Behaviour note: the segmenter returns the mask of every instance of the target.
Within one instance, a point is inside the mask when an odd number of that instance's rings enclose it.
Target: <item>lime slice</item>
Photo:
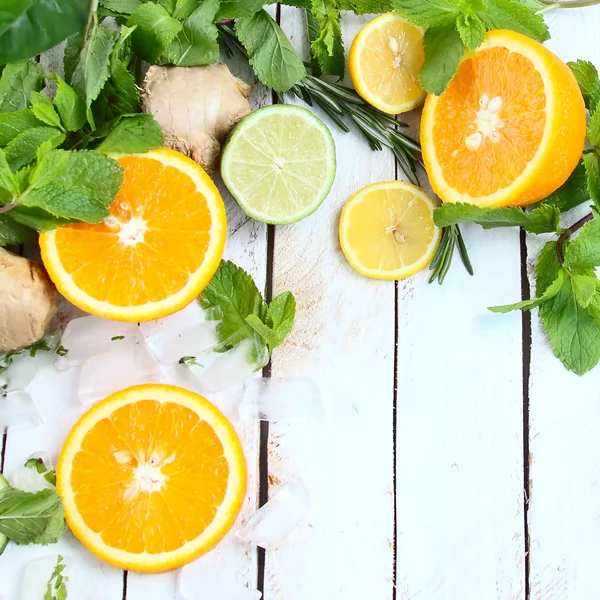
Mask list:
[[[0,533],[0,555],[3,553],[9,541],[8,537],[2,533]],[[6,479],[5,479],[1,473],[0,474],[0,490],[1,490],[9,485]]]
[[[312,214],[320,206],[331,189],[336,170],[335,148],[332,136],[325,124],[308,110],[294,105],[276,105],[259,109],[245,118],[234,130],[224,149],[221,164],[221,173],[225,185],[244,211],[256,220],[272,224],[287,224],[296,222]]]

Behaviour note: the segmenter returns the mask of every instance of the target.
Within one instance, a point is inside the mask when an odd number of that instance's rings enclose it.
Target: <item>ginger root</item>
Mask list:
[[[59,297],[56,289],[41,265],[19,256],[13,255],[0,247],[0,352],[15,350],[33,343],[42,338],[46,333],[49,325],[58,308]]]
[[[142,110],[150,113],[161,126],[165,135],[165,145],[189,156],[209,172],[217,170],[222,145],[233,128],[242,118],[252,111],[248,100],[252,87],[232,75],[225,63],[207,66],[189,67],[151,66],[146,74],[142,94]]]

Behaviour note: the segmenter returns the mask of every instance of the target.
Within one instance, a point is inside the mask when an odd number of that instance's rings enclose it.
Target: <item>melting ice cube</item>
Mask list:
[[[310,494],[304,482],[299,478],[293,480],[280,490],[263,506],[251,517],[238,534],[245,541],[269,550],[277,548],[306,518],[310,512],[312,505]]]
[[[321,419],[325,416],[321,393],[315,382],[305,378],[260,378],[248,381],[240,409],[240,419],[258,418],[262,420],[272,421],[285,419],[294,420]]]
[[[42,418],[36,406],[28,392],[22,390],[18,390],[2,394],[0,391],[0,433],[4,432],[8,429],[15,430],[35,427],[42,424]]]
[[[174,363],[185,357],[196,357],[205,353],[218,345],[215,322],[206,322],[194,324],[182,330],[175,329],[165,329],[146,339],[146,342],[154,354],[163,363]]]
[[[57,358],[55,365],[60,370],[64,370],[80,364],[93,357],[112,351],[125,342],[138,336],[138,324],[105,320],[94,316],[87,316],[70,321],[66,327],[61,340],[62,347],[66,350],[66,354]]]
[[[37,452],[30,456],[9,475],[9,480],[12,486],[21,490],[34,493],[46,489],[53,489],[55,486],[45,478],[46,474],[53,471],[54,467],[48,452]],[[37,468],[29,461],[41,461],[42,472],[39,472]]]
[[[55,598],[57,583],[60,584],[61,580],[53,577],[56,568],[59,561],[59,555],[53,554],[40,557],[32,560],[27,563],[24,570],[21,586],[20,600],[40,600],[47,597],[46,592],[50,582]],[[70,588],[69,581],[70,576],[69,569],[69,565],[72,561],[66,556],[61,556],[62,572],[58,575],[62,578],[62,586],[66,588],[67,594]]]
[[[162,383],[165,379],[156,361],[144,344],[142,338],[134,336],[126,340],[121,341],[112,351],[90,358],[83,363],[80,374],[78,391],[81,402],[85,404],[92,404],[106,397],[111,394],[131,386],[146,383]]]
[[[193,301],[190,305],[173,314],[163,318],[140,323],[139,328],[141,333],[146,339],[163,332],[179,332],[205,321],[205,317],[204,312],[198,301]]]

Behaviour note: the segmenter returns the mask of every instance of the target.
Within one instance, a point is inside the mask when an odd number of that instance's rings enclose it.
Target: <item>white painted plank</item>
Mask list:
[[[286,544],[266,555],[265,598],[291,600],[342,600],[392,599],[393,590],[393,443],[392,420],[394,365],[394,284],[369,280],[356,274],[345,261],[338,244],[337,229],[341,208],[351,194],[370,182],[395,179],[394,161],[388,152],[372,153],[365,142],[355,134],[342,134],[329,122],[337,147],[338,171],[334,187],[322,207],[312,216],[295,225],[277,228],[275,237],[274,294],[291,289],[299,303],[295,326],[287,342],[274,353],[272,377],[306,376],[315,379],[323,389],[328,420],[325,426],[324,443],[316,446],[317,460],[297,470],[294,459],[300,447],[313,447],[316,441],[293,433],[284,423],[273,422],[270,426],[269,462],[270,494],[299,473],[314,494],[314,508],[309,518]],[[299,11],[281,6],[281,24],[299,48],[305,41],[305,27]],[[349,42],[367,18],[344,17],[344,37]]]
[[[600,571],[597,566],[600,553],[600,504],[597,499],[600,482],[600,446],[597,439],[600,426],[600,367],[581,377],[567,372],[553,354],[539,320],[538,312],[532,313],[532,342],[530,388],[530,481],[529,488],[530,582],[532,600],[590,600],[598,597],[600,588]],[[546,44],[564,60],[587,59],[600,68],[600,39],[597,34],[597,25],[600,21],[600,7],[552,12],[547,18],[553,38]],[[547,238],[540,236],[528,236],[528,251],[531,275],[539,252]],[[567,226],[573,223],[588,210],[581,208],[570,212],[564,220]],[[532,295],[535,291],[535,282],[531,276]]]

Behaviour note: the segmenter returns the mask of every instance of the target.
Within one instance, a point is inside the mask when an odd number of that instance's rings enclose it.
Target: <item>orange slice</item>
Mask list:
[[[510,31],[489,31],[482,46],[462,62],[457,73],[441,96],[427,96],[421,123],[421,140],[425,165],[434,191],[446,202],[466,202],[484,206],[525,206],[546,197],[564,183],[579,161],[584,147],[586,124],[585,106],[577,83],[568,66],[542,45],[526,36]]]
[[[424,61],[423,29],[409,23],[397,13],[393,12],[382,15],[366,24],[359,32],[352,43],[348,59],[349,74],[356,90],[365,101],[382,111],[391,114],[397,114],[412,110],[423,102],[426,94],[419,84],[418,73]]]
[[[72,429],[62,449],[57,466],[57,490],[63,501],[66,519],[74,535],[96,556],[117,567],[143,572],[158,572],[178,568],[213,548],[229,530],[241,508],[246,486],[246,466],[240,442],[232,426],[216,408],[201,396],[174,386],[150,384],[133,387],[112,395],[89,410]]]
[[[182,154],[168,149],[158,149],[143,155],[121,155],[115,157],[125,171],[123,185],[110,208],[111,216],[97,225],[81,224],[66,226],[41,234],[40,243],[43,262],[51,278],[61,293],[74,304],[87,312],[109,319],[124,321],[145,321],[169,315],[190,303],[206,286],[217,269],[223,252],[226,235],[226,216],[223,201],[214,183],[200,166]]]

